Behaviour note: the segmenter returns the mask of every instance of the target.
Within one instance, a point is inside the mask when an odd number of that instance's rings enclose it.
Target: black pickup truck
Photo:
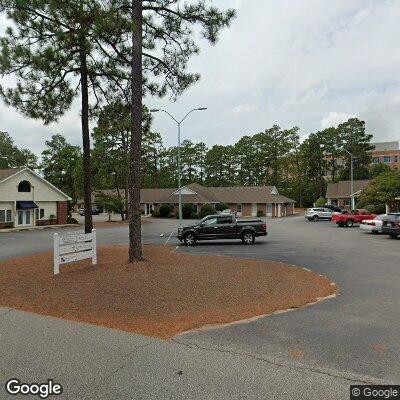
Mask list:
[[[259,219],[248,219],[236,220],[235,216],[231,214],[219,214],[205,217],[195,224],[193,225],[179,227],[178,232],[178,238],[182,243],[182,241],[188,246],[192,246],[198,241],[203,240],[226,239],[241,239],[244,244],[249,245],[254,243],[257,236],[267,236],[267,226],[266,222]]]

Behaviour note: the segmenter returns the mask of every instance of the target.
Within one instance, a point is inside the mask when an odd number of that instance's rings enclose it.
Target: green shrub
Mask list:
[[[264,217],[264,211],[262,210],[258,210],[257,213],[257,217]]]
[[[228,204],[221,202],[223,203],[220,203],[216,204],[215,209],[217,211],[223,211],[227,209],[229,209],[229,205]]]
[[[372,205],[370,204],[362,208],[364,208],[371,213],[376,214],[384,214],[386,211],[386,205],[384,204]]]
[[[78,224],[79,222],[74,218],[70,216],[68,216],[67,219],[67,224]]]
[[[171,209],[169,205],[167,204],[163,204],[160,206],[159,213],[160,217],[165,218],[167,218],[171,213]]]
[[[153,211],[152,214],[153,217],[158,218],[160,217],[160,212],[156,211]]]
[[[191,219],[199,219],[200,217],[198,213],[192,213],[191,215]]]
[[[191,218],[191,216],[194,212],[194,208],[192,204],[183,204],[182,207],[182,217],[183,219],[187,219]]]
[[[202,218],[209,215],[215,214],[215,210],[213,206],[210,204],[204,204],[201,209],[200,213],[199,214],[201,218]]]
[[[322,197],[321,197],[317,199],[315,203],[315,206],[318,207],[323,207],[326,203],[326,199]]]

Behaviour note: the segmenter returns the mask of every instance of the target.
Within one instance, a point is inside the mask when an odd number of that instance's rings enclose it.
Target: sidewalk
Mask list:
[[[202,399],[206,400],[273,399],[279,400],[296,399],[349,399],[349,386],[355,382],[348,378],[342,378],[329,373],[279,363],[253,355],[240,354],[226,350],[213,350],[179,342],[179,337],[172,340],[166,341],[120,331],[33,314],[0,307],[0,335],[1,341],[0,376],[2,380],[0,387],[0,399],[12,399],[16,397],[5,393],[5,382],[14,377],[25,383],[42,382],[52,379],[63,386],[63,394],[56,399],[152,399]]]

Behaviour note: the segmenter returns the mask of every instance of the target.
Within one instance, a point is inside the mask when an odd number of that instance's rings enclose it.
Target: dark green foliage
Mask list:
[[[164,204],[162,205],[161,205],[159,210],[160,216],[160,217],[165,218],[169,217],[171,213],[171,209],[170,205]]]
[[[369,170],[371,178],[374,178],[381,174],[381,173],[388,172],[391,170],[389,166],[386,164],[382,163],[378,163],[376,164],[372,164],[374,165],[370,166]]]
[[[202,218],[208,215],[212,215],[216,212],[214,207],[210,204],[204,204],[201,209],[201,210],[199,214],[200,218]]]
[[[264,217],[265,215],[264,216],[264,211],[262,210],[258,210],[257,213],[257,217]]]
[[[68,216],[67,219],[67,224],[78,224],[79,222],[74,218],[70,216]]]
[[[5,168],[13,168],[28,167],[32,169],[37,168],[37,158],[30,150],[26,149],[20,149],[14,145],[14,141],[8,133],[0,131],[0,169]]]
[[[41,168],[43,172],[44,178],[71,197],[74,205],[82,195],[81,184],[82,178],[82,155],[79,147],[69,144],[63,135],[58,134],[52,136],[51,140],[45,141],[46,147],[42,154],[42,159]]]
[[[362,192],[358,203],[383,208],[387,204],[394,209],[398,208],[399,202],[395,199],[399,197],[400,189],[400,172],[395,171],[383,172],[375,178],[373,180]]]
[[[198,213],[192,213],[191,217],[189,218],[194,219],[199,219],[200,217]]]
[[[182,218],[187,219],[191,218],[191,216],[194,212],[194,208],[192,204],[183,204],[182,207]]]
[[[321,197],[317,199],[315,203],[315,206],[318,207],[323,207],[326,203],[326,199],[322,197]]]
[[[229,209],[229,205],[225,203],[218,203],[217,205],[216,203],[215,210],[218,211],[223,211],[227,209]]]

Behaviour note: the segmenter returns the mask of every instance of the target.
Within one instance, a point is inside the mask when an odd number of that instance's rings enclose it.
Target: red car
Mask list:
[[[359,224],[360,223],[364,220],[370,220],[374,219],[377,215],[369,213],[367,210],[363,209],[359,209],[357,210],[356,210],[352,213],[347,213],[333,214],[332,217],[332,222],[336,223],[338,226],[342,227],[346,226],[347,227],[351,227],[355,224]]]

